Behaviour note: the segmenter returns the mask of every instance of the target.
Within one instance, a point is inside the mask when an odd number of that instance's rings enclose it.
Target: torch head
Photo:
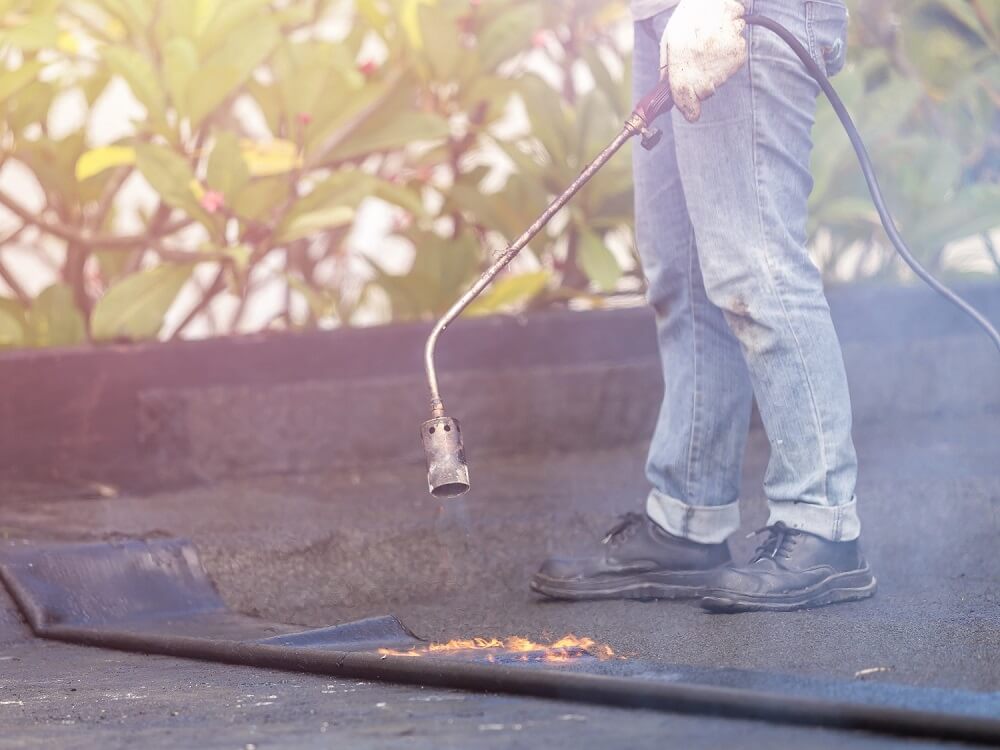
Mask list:
[[[427,460],[429,492],[437,498],[451,498],[459,496],[468,491],[470,487],[468,468],[466,463],[460,427],[458,420],[444,416],[433,418],[423,423],[421,430],[423,445]]]

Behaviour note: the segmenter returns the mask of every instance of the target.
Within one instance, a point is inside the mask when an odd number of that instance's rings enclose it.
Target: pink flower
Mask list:
[[[221,210],[225,204],[224,195],[220,192],[212,190],[207,190],[202,196],[199,202],[202,208],[206,210],[210,214],[214,214]]]
[[[371,77],[378,69],[378,65],[372,60],[368,60],[361,62],[358,66],[358,71],[366,77]]]
[[[313,117],[310,113],[306,112],[300,112],[297,116],[297,120],[301,126],[307,126],[312,123]]]
[[[531,38],[531,45],[535,48],[540,48],[545,46],[548,38],[548,32],[545,30],[539,30],[534,32]]]
[[[409,228],[412,224],[412,215],[408,212],[400,212],[394,216],[392,228],[394,232],[402,232]]]

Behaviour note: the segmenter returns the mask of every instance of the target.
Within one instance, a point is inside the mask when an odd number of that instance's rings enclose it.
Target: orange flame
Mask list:
[[[565,662],[587,655],[603,660],[614,657],[614,652],[609,645],[596,643],[592,638],[586,637],[581,638],[569,634],[550,644],[539,643],[520,636],[513,636],[502,639],[494,637],[486,638],[456,639],[443,643],[432,643],[412,650],[400,650],[384,648],[378,649],[378,653],[384,656],[394,656],[417,657],[435,653],[450,652],[490,651],[485,658],[492,663],[500,653],[525,661]]]

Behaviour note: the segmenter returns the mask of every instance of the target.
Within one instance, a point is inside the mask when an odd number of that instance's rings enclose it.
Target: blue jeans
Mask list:
[[[648,455],[647,475],[652,485],[646,513],[669,533],[703,543],[720,542],[738,528],[741,467],[754,395],[772,451],[764,480],[772,524],[778,522],[833,540],[852,540],[860,534],[855,495],[857,460],[851,436],[851,408],[844,364],[819,274],[805,248],[812,124],[819,88],[784,42],[767,29],[749,27],[749,63],[704,103],[700,121],[689,124],[675,111],[656,122],[665,135],[653,151],[634,148],[637,243],[648,285],[648,299],[655,312],[666,392]],[[770,17],[791,29],[832,76],[843,65],[847,12],[841,1],[749,0],[753,11]],[[659,39],[672,10],[636,23],[633,73],[636,99],[657,83],[659,74]]]

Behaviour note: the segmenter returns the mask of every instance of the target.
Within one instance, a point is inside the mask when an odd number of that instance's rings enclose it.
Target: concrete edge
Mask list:
[[[263,472],[289,472],[369,462],[422,460],[416,431],[427,410],[421,352],[428,325],[415,324],[363,330],[222,339],[187,343],[10,353],[0,356],[0,378],[17,397],[0,401],[0,454],[5,457],[0,479],[75,483],[96,481],[141,490]],[[596,448],[646,440],[653,428],[662,391],[650,310],[636,309],[582,313],[559,312],[526,318],[494,317],[458,323],[442,341],[440,364],[449,410],[463,421],[469,446],[477,455]],[[857,423],[931,414],[1000,410],[1000,362],[989,342],[955,310],[925,289],[860,287],[831,291],[831,306],[844,345]],[[1000,322],[1000,286],[978,284],[965,290],[973,303]]]

